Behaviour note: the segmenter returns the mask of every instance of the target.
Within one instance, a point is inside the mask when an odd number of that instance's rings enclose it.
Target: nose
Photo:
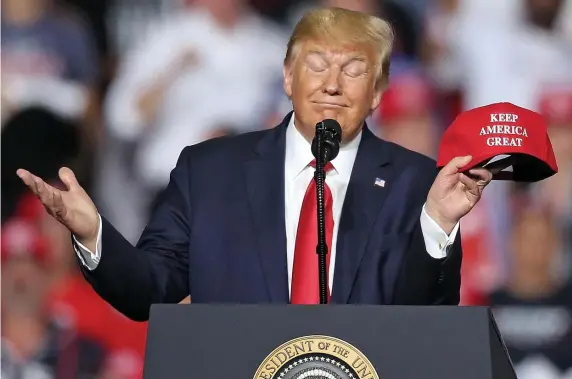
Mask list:
[[[328,75],[324,84],[323,92],[331,96],[338,96],[343,93],[341,81],[341,70],[336,67],[332,67],[329,71],[329,75]]]

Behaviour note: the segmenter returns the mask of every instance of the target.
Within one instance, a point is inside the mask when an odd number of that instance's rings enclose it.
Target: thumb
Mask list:
[[[461,168],[468,164],[472,159],[472,156],[459,156],[461,157],[456,157],[451,160],[442,170],[443,173],[449,175],[456,174],[459,170]]]
[[[72,170],[66,167],[62,167],[59,171],[59,176],[61,180],[64,184],[66,186],[67,190],[71,190],[79,188],[80,186],[77,180],[75,175]]]

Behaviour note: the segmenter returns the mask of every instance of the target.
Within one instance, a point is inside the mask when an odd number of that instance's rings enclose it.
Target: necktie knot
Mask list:
[[[329,162],[324,166],[324,172],[327,173],[332,170],[334,169],[333,163]],[[316,161],[315,159],[311,161],[310,166],[314,167],[315,169],[316,165]]]

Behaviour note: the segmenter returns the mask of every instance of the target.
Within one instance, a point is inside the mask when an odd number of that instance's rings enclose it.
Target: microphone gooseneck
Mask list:
[[[325,223],[324,187],[325,177],[324,166],[338,155],[339,151],[339,145],[341,141],[342,133],[341,127],[338,122],[332,119],[326,119],[316,125],[316,133],[312,143],[312,152],[316,160],[316,169],[314,174],[317,190],[317,215],[318,237],[318,243],[316,248],[318,256],[319,284],[319,292],[320,304],[328,304],[328,283],[327,270],[328,270],[326,257],[328,252],[328,248],[326,240]]]

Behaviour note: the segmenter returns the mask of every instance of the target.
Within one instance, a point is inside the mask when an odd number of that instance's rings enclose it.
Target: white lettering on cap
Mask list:
[[[520,125],[515,124],[519,117],[517,114],[507,113],[491,113],[489,118],[490,124],[485,126],[481,127],[479,135],[482,136],[487,136],[486,141],[487,146],[494,147],[498,146],[503,147],[522,147],[524,139],[528,137],[528,133],[526,128]]]
[[[495,146],[500,146],[521,147],[522,145],[523,139],[521,138],[498,137],[497,137],[489,137],[486,141],[487,145],[492,147]]]
[[[519,115],[507,113],[493,113],[491,114],[490,115],[490,121],[491,123],[500,122],[505,122],[516,123],[517,120]]]
[[[498,134],[505,135],[516,135],[526,137],[528,137],[527,129],[521,126],[511,125],[489,125],[481,128],[479,135],[483,136],[484,135]]]

